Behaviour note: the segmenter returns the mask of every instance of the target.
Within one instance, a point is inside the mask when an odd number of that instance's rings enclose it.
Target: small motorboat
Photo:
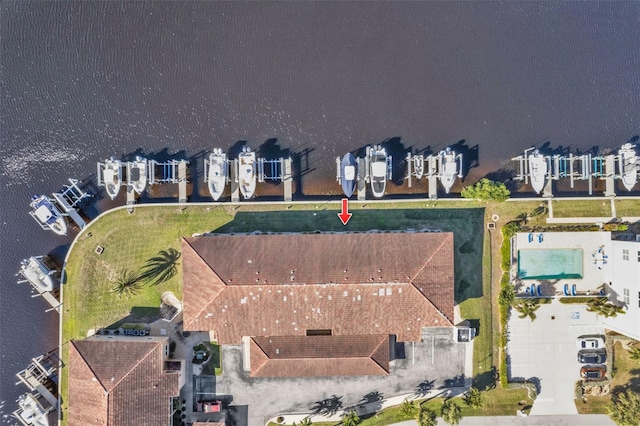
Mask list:
[[[105,161],[101,168],[102,177],[102,181],[106,189],[107,194],[109,195],[112,200],[115,199],[119,192],[122,181],[122,169],[120,161],[112,157],[111,159]]]
[[[449,146],[439,153],[438,157],[440,170],[439,171],[439,175],[440,181],[444,188],[447,195],[455,182],[456,178],[462,176],[461,167],[461,155],[457,155]],[[458,165],[458,158],[460,163]]]
[[[32,198],[31,206],[33,210],[28,213],[40,224],[43,229],[48,229],[59,235],[66,235],[68,230],[67,220],[56,206],[53,201],[44,195],[37,195]]]
[[[217,148],[209,155],[209,159],[204,161],[209,163],[204,165],[209,168],[207,170],[208,185],[209,191],[214,201],[217,201],[221,196],[224,191],[227,181],[228,164],[226,155],[221,149]]]
[[[248,147],[244,147],[238,158],[239,162],[238,168],[239,182],[240,191],[245,199],[248,199],[252,197],[256,188],[256,155]]]
[[[131,185],[134,190],[137,194],[141,194],[144,190],[146,186],[147,182],[147,176],[148,164],[147,160],[137,155],[135,161],[127,163],[127,185]]]
[[[19,409],[13,412],[13,415],[24,424],[30,426],[49,426],[49,422],[47,416],[48,411],[43,408],[42,406],[32,394],[28,393],[19,397],[18,402]]]
[[[51,270],[42,262],[43,256],[35,256],[23,260],[21,264],[20,274],[40,292],[53,291],[54,286],[53,274],[57,271]]]
[[[344,193],[347,198],[351,197],[356,188],[357,180],[356,166],[357,164],[355,157],[351,153],[347,153],[342,157],[341,164],[341,185]]]
[[[545,185],[548,172],[548,166],[547,159],[536,149],[528,156],[529,174],[532,187],[536,193],[540,193],[543,189]]]
[[[386,150],[379,145],[377,145],[372,148],[368,147],[370,166],[370,179],[372,194],[377,198],[381,198],[385,193],[387,177],[387,155]]]
[[[640,160],[636,153],[635,147],[636,146],[630,143],[625,143],[618,152],[620,175],[624,186],[628,191],[632,191],[633,187],[636,185],[638,176],[638,167],[640,167]]]

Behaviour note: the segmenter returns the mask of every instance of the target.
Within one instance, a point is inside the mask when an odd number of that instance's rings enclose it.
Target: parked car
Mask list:
[[[605,378],[606,371],[606,367],[601,365],[596,366],[585,366],[581,368],[580,373],[580,377],[584,380],[601,380]]]
[[[578,362],[585,364],[604,364],[606,361],[606,353],[604,350],[600,351],[584,350],[580,350],[578,353]]]
[[[576,342],[577,349],[602,349],[606,346],[603,338],[599,336],[579,336]]]
[[[198,402],[197,407],[197,411],[200,412],[210,413],[213,412],[220,412],[222,407],[222,403],[223,402],[215,400],[217,401],[203,402]]]

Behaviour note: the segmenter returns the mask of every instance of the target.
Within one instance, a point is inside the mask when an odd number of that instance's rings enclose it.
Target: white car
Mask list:
[[[603,338],[598,336],[579,336],[576,342],[577,349],[601,349],[605,347],[605,343]]]

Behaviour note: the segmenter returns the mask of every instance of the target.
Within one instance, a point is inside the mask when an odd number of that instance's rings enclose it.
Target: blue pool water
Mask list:
[[[579,278],[583,277],[583,249],[529,249],[529,250],[518,250],[518,277],[525,280],[530,279],[556,279]]]

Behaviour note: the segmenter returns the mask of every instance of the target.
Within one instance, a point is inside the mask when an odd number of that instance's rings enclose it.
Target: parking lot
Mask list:
[[[223,350],[223,375],[216,379],[215,393],[232,396],[234,406],[248,406],[248,424],[255,425],[264,424],[265,420],[276,415],[287,413],[309,413],[319,410],[330,411],[394,396],[413,392],[417,394],[441,387],[465,386],[465,360],[467,351],[473,351],[472,343],[468,344],[454,342],[452,328],[437,328],[424,331],[422,343],[405,343],[398,353],[405,357],[391,362],[391,374],[383,376],[288,378],[252,379],[242,369],[242,354],[240,346],[225,346]]]
[[[551,304],[543,305],[536,311],[537,319],[532,322],[529,318],[518,318],[518,312],[513,310],[509,323],[509,337],[508,348],[510,359],[510,379],[531,379],[539,385],[539,394],[531,411],[531,415],[546,415],[577,414],[574,399],[575,382],[579,380],[580,365],[577,360],[576,338],[582,335],[605,334],[601,319],[593,312],[587,312],[584,305],[562,304],[555,298]]]

